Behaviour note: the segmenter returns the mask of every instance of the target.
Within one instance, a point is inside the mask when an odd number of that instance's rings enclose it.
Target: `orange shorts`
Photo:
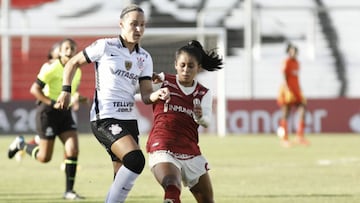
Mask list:
[[[294,94],[290,90],[287,86],[288,85],[282,84],[284,85],[281,85],[279,93],[277,100],[278,105],[282,106],[285,105],[305,104],[306,104],[306,100],[302,94],[300,92],[301,98],[302,99],[297,99]]]

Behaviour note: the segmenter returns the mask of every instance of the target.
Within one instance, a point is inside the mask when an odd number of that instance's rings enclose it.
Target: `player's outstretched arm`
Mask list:
[[[71,84],[77,68],[86,63],[87,63],[86,58],[83,53],[82,51],[81,51],[69,60],[64,67],[62,88],[62,92],[58,98],[57,101],[58,104],[60,109],[68,109],[71,101],[71,91],[72,89]]]

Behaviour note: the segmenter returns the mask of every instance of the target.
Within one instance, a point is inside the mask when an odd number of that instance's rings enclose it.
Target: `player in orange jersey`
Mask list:
[[[297,47],[292,44],[289,44],[286,49],[288,56],[284,62],[283,70],[284,78],[284,82],[281,86],[279,94],[277,101],[282,111],[282,115],[277,133],[280,138],[281,136],[281,142],[284,147],[290,147],[290,144],[288,136],[288,122],[291,110],[292,107],[296,107],[299,114],[298,126],[296,130],[296,139],[295,143],[305,145],[309,145],[309,143],[304,137],[305,118],[306,108],[306,100],[302,93],[299,82],[299,69],[300,71],[299,63],[297,59],[298,50]]]

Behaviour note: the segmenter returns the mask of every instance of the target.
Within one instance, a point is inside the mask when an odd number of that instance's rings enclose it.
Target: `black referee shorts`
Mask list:
[[[55,109],[50,106],[43,103],[40,103],[37,108],[36,117],[36,126],[38,134],[42,139],[55,139],[56,135],[59,135],[64,132],[72,130],[77,130],[77,126],[74,120],[70,109],[68,110],[61,110]]]

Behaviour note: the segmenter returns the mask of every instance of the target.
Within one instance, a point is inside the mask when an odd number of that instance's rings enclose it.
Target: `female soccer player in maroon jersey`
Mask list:
[[[165,193],[164,198],[164,203],[180,203],[181,182],[190,189],[198,203],[209,203],[214,202],[212,186],[208,172],[209,169],[207,160],[202,155],[198,143],[198,129],[199,125],[206,127],[210,124],[212,105],[212,98],[210,90],[199,83],[195,78],[198,73],[203,69],[209,71],[215,71],[222,68],[222,60],[215,51],[206,52],[198,41],[192,40],[185,46],[181,47],[176,53],[175,68],[178,74],[174,75],[162,73],[158,75],[154,75],[154,81],[161,81],[161,87],[170,89],[170,99],[163,101],[159,100],[153,104],[154,120],[154,124],[149,136],[146,148],[149,155],[149,165],[153,174],[158,182],[163,188]]]

